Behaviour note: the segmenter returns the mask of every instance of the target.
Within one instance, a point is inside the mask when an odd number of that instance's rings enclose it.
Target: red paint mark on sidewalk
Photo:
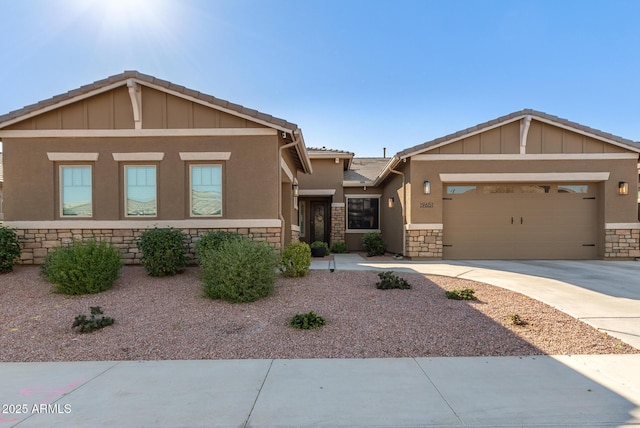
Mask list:
[[[38,404],[49,404],[56,396],[64,394],[72,390],[86,381],[86,378],[80,378],[72,383],[65,386],[61,388],[55,389],[47,389],[27,388],[23,388],[18,391],[22,395],[27,395],[46,394],[43,400]]]

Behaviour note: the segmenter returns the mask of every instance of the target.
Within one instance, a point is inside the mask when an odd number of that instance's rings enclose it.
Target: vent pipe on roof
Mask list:
[[[383,158],[386,158],[386,147],[383,147]]]

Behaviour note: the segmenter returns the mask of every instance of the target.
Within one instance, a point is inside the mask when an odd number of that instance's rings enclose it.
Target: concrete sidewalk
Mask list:
[[[252,360],[37,363],[0,363],[0,427],[305,427],[309,426],[332,427],[621,427],[640,426],[640,355],[564,356],[365,359]],[[640,348],[640,281],[637,262],[415,262],[391,260],[367,260],[355,254],[335,255],[336,269],[379,269],[453,276],[489,283],[523,293],[554,306]],[[328,269],[327,260],[313,260],[312,269]]]
[[[454,427],[458,426],[493,427],[581,427],[640,426],[640,365],[635,355],[616,356],[571,356],[369,359],[172,361],[49,363],[0,363],[0,396],[5,412],[0,415],[0,427],[308,427]]]

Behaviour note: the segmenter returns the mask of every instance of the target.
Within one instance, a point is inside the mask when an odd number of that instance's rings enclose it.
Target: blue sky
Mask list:
[[[136,70],[294,122],[302,128],[308,146],[323,146],[352,151],[359,156],[381,156],[383,146],[389,154],[524,108],[532,108],[637,141],[640,137],[640,1],[562,1],[480,1],[272,0],[0,0],[2,23],[0,81],[0,115],[125,70]]]

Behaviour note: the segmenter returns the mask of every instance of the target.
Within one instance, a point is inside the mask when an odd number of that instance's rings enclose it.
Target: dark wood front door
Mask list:
[[[320,241],[329,243],[330,220],[329,213],[329,203],[327,202],[312,201],[310,205],[310,242]]]

